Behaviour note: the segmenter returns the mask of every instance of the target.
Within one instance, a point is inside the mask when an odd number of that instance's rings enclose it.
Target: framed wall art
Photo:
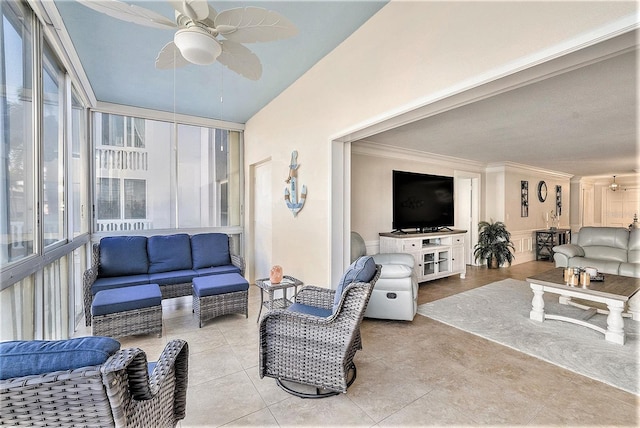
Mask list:
[[[524,180],[522,181],[521,182],[521,217],[528,217],[528,207],[529,203],[528,186],[528,181]]]

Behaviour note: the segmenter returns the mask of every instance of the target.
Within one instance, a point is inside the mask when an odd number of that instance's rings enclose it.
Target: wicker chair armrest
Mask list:
[[[318,325],[316,326],[326,325],[334,321],[335,317],[335,313],[328,317],[324,317],[292,311],[285,309],[273,309],[264,315],[260,321],[260,329],[279,324],[283,325],[292,322],[296,323],[296,328],[301,328],[302,325]]]
[[[244,258],[238,255],[234,254],[230,254],[231,261],[234,266],[238,267],[241,271],[240,275],[244,276],[245,272],[245,263]]]
[[[93,297],[91,292],[91,288],[94,282],[96,281],[98,273],[98,266],[93,266],[86,270],[83,275],[83,299],[85,319],[85,325],[90,327],[91,323],[91,306]]]
[[[68,426],[97,426],[106,427],[113,426],[113,418],[109,400],[104,390],[100,366],[87,366],[78,369],[52,372],[9,379],[0,380],[0,426],[46,426],[52,424],[61,424],[64,420]]]
[[[320,287],[311,285],[306,285],[301,287],[296,296],[296,303],[323,308],[324,309],[332,309],[335,294],[335,290]]]
[[[117,426],[126,426],[130,417],[129,413],[134,412],[128,399],[143,401],[154,401],[151,409],[147,406],[139,412],[149,411],[148,417],[163,417],[160,411],[171,405],[175,420],[183,419],[185,415],[188,377],[188,344],[185,340],[175,339],[168,343],[159,358],[151,376],[149,377],[146,354],[139,348],[122,349],[108,359],[101,369],[104,384],[107,389]],[[165,388],[176,388],[173,394],[164,394]],[[160,400],[173,399],[173,403],[165,403]],[[148,420],[149,425],[155,425],[152,420]]]

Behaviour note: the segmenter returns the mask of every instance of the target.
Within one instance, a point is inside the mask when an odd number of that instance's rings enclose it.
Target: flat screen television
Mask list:
[[[394,230],[415,229],[423,231],[437,230],[454,226],[454,192],[453,177],[424,174],[393,170],[393,222],[392,226]]]

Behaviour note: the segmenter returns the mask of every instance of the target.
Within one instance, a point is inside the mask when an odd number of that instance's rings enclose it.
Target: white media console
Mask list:
[[[466,265],[464,255],[464,244],[465,230],[453,230],[422,233],[380,233],[380,253],[408,253],[414,256],[416,263],[414,268],[416,273],[418,282],[430,281],[439,278],[460,274],[460,278],[465,279]]]

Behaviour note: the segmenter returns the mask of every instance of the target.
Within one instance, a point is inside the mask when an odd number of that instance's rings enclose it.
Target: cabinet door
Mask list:
[[[422,253],[421,273],[424,280],[428,278],[428,277],[433,276],[437,273],[437,251],[428,251]]]
[[[452,268],[450,257],[451,253],[449,248],[440,250],[424,251],[422,254],[422,262],[421,271],[423,280],[426,280],[439,277],[442,274],[450,273]]]
[[[464,255],[464,246],[453,246],[452,249],[452,272],[462,272],[466,270]]]
[[[447,274],[452,271],[451,248],[442,250],[438,251],[437,256],[438,257],[437,264],[437,274]]]

